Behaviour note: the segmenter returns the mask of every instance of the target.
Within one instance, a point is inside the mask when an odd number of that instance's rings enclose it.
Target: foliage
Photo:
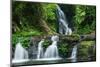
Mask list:
[[[45,12],[44,16],[45,14],[45,19],[47,23],[51,29],[52,30],[55,32],[56,32],[56,24],[57,26],[56,21],[56,4],[51,4],[47,3],[49,4],[43,4],[43,8]]]
[[[45,12],[46,18],[46,20],[55,20],[56,19],[55,15],[57,14],[55,14],[56,8],[56,4],[43,4],[43,8]],[[52,23],[52,22],[51,21],[51,23]]]
[[[48,22],[48,24],[53,31],[54,29],[54,24],[55,26],[54,22],[50,22],[53,21],[55,21],[55,12],[54,14],[55,8],[55,4],[44,4],[36,3],[34,4],[26,2],[15,2],[11,3],[13,4],[12,10],[13,14],[12,12],[13,19],[12,17],[13,22],[11,23],[14,25],[12,25],[15,30],[14,32],[13,30],[13,33],[14,39],[11,40],[15,43],[12,44],[16,45],[14,44],[18,41],[18,37],[17,36],[21,37],[21,36],[26,37],[29,36],[27,37],[33,36],[45,34],[45,32],[43,32],[41,27],[39,26],[42,24],[38,24],[39,17],[43,19]]]
[[[85,59],[89,59],[87,58],[91,55],[92,56],[91,54],[96,51],[93,51],[93,48],[90,47],[96,44],[95,43],[94,41],[82,41],[80,44],[79,48],[78,49],[78,58]],[[95,55],[94,53],[93,55]],[[90,50],[91,50],[91,51],[90,52]]]
[[[76,11],[75,19],[77,24],[81,24],[82,20],[83,21],[86,14],[85,11],[85,6],[76,6],[76,10],[75,13]]]
[[[43,46],[45,49],[45,51],[47,47],[52,44],[52,41],[47,39],[46,39],[43,44]]]
[[[62,43],[64,42],[60,43],[58,47],[59,53],[61,57],[65,57],[66,58],[70,56],[71,48],[72,47],[67,44],[69,43]]]
[[[26,48],[29,47],[29,43],[30,37],[21,36],[23,37],[21,37],[14,35],[12,37],[13,42],[12,40],[12,42],[14,48],[19,41],[25,49]]]
[[[78,5],[77,4],[75,13],[76,15],[74,17],[75,22],[74,20],[75,24],[75,28],[77,33],[80,34],[85,34],[90,33],[95,30],[96,18],[96,7],[94,6],[88,6]]]

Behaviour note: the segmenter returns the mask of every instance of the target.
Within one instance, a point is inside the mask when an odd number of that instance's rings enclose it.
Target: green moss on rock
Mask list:
[[[78,49],[78,57],[79,59],[83,59],[86,60],[90,58],[88,57],[90,57],[94,54],[95,56],[95,52],[92,47],[93,46],[95,45],[95,41],[82,41],[79,46]],[[94,53],[93,54],[93,52],[94,52]]]

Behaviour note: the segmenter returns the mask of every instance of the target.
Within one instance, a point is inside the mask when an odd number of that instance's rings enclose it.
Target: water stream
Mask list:
[[[47,47],[45,51],[44,52],[43,47],[44,39],[41,40],[38,44],[37,50],[38,48],[37,53],[37,58],[34,60],[41,60],[46,59],[44,60],[48,59],[53,58],[53,61],[55,59],[56,61],[56,58],[60,58],[59,55],[58,49],[57,45],[59,40],[59,36],[56,35],[51,37],[52,44]],[[58,16],[59,26],[59,33],[62,34],[67,35],[71,35],[72,33],[71,27],[70,29],[68,26],[68,24],[64,13],[58,5],[57,6],[57,11],[58,15],[56,16]],[[17,43],[16,46],[14,54],[14,60],[21,60],[30,59],[28,57],[28,53],[26,49],[22,47],[21,43]],[[72,62],[75,62],[76,61],[77,49],[77,45],[75,45],[72,50],[71,57],[73,59]]]
[[[72,32],[71,28],[68,27],[68,23],[66,17],[64,13],[58,5],[57,6],[57,14],[59,26],[59,32],[60,34],[71,35],[72,33]]]
[[[13,62],[20,61],[21,60],[28,59],[28,53],[26,49],[22,47],[22,44],[20,42],[16,44],[16,46],[14,54]]]
[[[72,52],[71,56],[72,62],[76,62],[77,60],[77,45],[75,45],[72,50]]]
[[[44,53],[44,58],[58,58],[59,56],[58,52],[57,43],[59,41],[59,37],[57,36],[52,36],[51,41],[52,39],[52,44],[49,46],[48,47],[46,50],[45,55]]]
[[[43,57],[43,46],[42,45],[44,41],[44,39],[42,39],[38,44],[38,50],[37,59],[39,59]]]

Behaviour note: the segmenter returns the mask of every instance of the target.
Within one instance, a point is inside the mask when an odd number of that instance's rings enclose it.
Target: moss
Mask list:
[[[70,46],[67,42],[65,43],[61,42],[58,46],[59,53],[61,57],[66,58],[70,56],[71,48],[72,48],[71,45]]]
[[[21,37],[13,35],[12,38],[12,42],[13,46],[11,47],[15,47],[18,42],[19,42],[23,45],[22,46],[26,48],[29,47],[29,43],[30,37],[26,37],[20,36]]]
[[[28,31],[23,31],[17,32],[13,34],[12,35],[12,43],[14,48],[15,46],[18,42],[21,42],[23,47],[27,48],[29,45],[28,46],[30,38],[30,37],[35,36],[42,35],[43,33],[39,31],[35,30],[31,30],[31,29]]]
[[[95,45],[95,41],[82,41],[79,46],[78,51],[78,58],[84,59],[88,59],[91,55],[93,52],[93,48],[92,50],[91,46]],[[91,50],[91,53],[88,51]]]
[[[90,46],[91,46],[92,43],[93,45],[94,41],[83,41],[82,40],[81,45]]]
[[[75,34],[71,35],[64,35],[59,37],[62,42],[70,42],[79,41],[80,37],[79,35]]]
[[[50,44],[51,46],[52,41],[51,43],[51,40],[46,39],[43,44],[43,47],[46,49]]]

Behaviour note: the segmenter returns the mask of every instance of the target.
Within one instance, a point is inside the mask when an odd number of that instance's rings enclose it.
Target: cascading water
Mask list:
[[[72,33],[71,27],[70,29],[68,26],[68,22],[67,21],[64,13],[58,5],[57,6],[57,14],[59,25],[59,32],[60,34],[71,35]],[[75,62],[76,61],[77,49],[77,45],[75,45],[72,50],[72,52],[71,56],[72,62]]]
[[[59,37],[55,35],[56,36],[52,36],[51,38],[52,44],[49,46],[48,47],[45,52],[44,54],[43,49],[43,45],[42,47],[44,40],[43,38],[38,44],[38,45],[37,49],[35,46],[36,50],[36,52],[32,47],[33,52],[34,50],[33,54],[35,51],[36,55],[35,53],[36,58],[32,60],[46,60],[50,59],[55,60],[59,59],[59,54],[57,46],[57,42],[59,41]],[[72,33],[71,27],[70,29],[68,26],[68,24],[64,13],[58,5],[57,6],[57,13],[59,25],[59,33],[62,34],[67,35],[71,35]],[[28,59],[28,54],[27,50],[26,50],[22,47],[21,43],[18,43],[16,46],[14,56],[14,60],[19,60]],[[72,53],[70,58],[73,59],[70,61],[75,62],[76,62],[77,49],[77,45],[75,45],[72,50]]]
[[[28,54],[27,50],[22,47],[21,43],[17,43],[15,50],[14,56],[14,60],[17,60],[28,59]]]
[[[59,25],[59,32],[60,34],[71,35],[72,33],[71,27],[70,29],[68,26],[68,24],[64,13],[58,5],[57,6],[57,14]]]
[[[38,50],[37,59],[39,59],[43,57],[43,49],[42,45],[44,41],[44,39],[43,39],[39,42],[38,46]]]
[[[59,37],[57,36],[52,36],[51,41],[52,39],[52,44],[49,46],[48,47],[46,50],[45,55],[44,53],[44,58],[58,58],[59,56],[58,52],[57,43],[59,41]]]
[[[76,60],[77,58],[76,59],[77,53],[77,45],[75,45],[72,50],[71,58],[72,60],[70,61],[74,62],[78,61]]]

